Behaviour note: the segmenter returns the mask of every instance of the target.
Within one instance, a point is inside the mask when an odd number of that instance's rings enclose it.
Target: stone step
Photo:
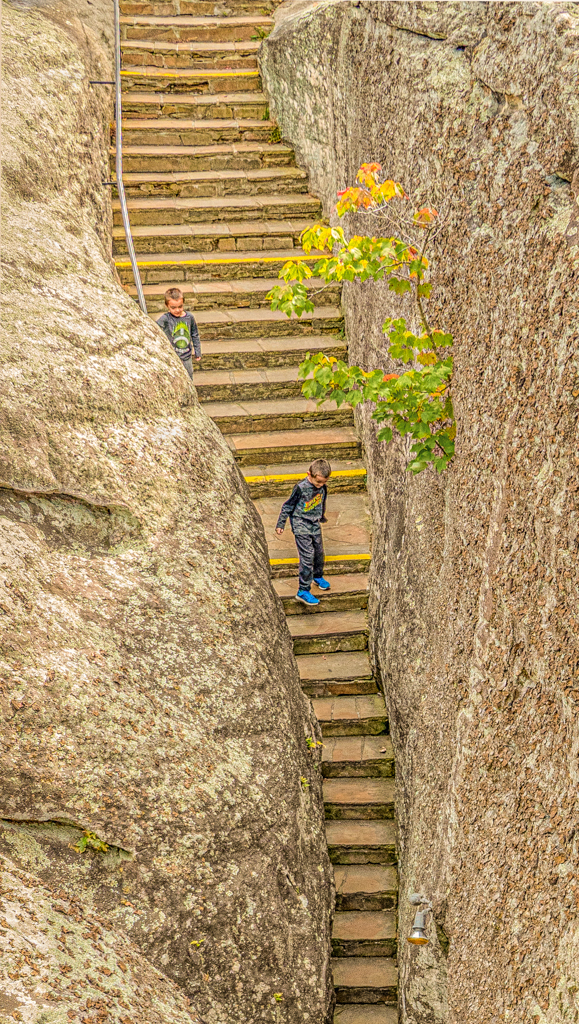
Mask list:
[[[182,285],[185,308],[193,310],[196,317],[199,311],[237,309],[259,309],[270,310],[270,302],[265,296],[280,280],[273,278],[226,281],[202,281]],[[337,283],[317,295],[315,290],[322,285],[321,279],[310,279],[305,284],[316,307],[327,306],[339,307],[341,295],[341,285]],[[173,286],[173,282],[167,280],[155,285],[147,285],[143,288],[149,314],[158,316],[165,311],[164,295],[167,289]],[[309,349],[310,342],[302,342],[298,333],[290,337],[296,341],[296,350],[289,365],[296,367]],[[245,348],[237,362],[231,364],[231,368],[248,365],[245,355],[250,349]],[[136,298],[136,287],[125,284],[125,292]],[[204,368],[209,368],[207,364],[207,339],[204,335]],[[321,344],[325,351],[328,347],[328,338],[323,336]],[[260,344],[263,352],[263,338],[249,339]],[[346,355],[346,346],[342,341],[340,352]],[[231,353],[236,353],[235,343],[231,343]],[[316,344],[319,336],[313,335]],[[253,362],[253,365],[266,365]],[[277,360],[273,365],[280,365]],[[218,339],[219,345],[223,339]],[[337,349],[336,342],[333,347]]]
[[[295,600],[296,587],[294,579],[278,579],[273,581],[273,586],[282,601],[286,615],[309,614],[317,615],[321,612],[336,611],[345,611],[357,609],[366,609],[368,602],[367,575],[360,573],[351,573],[332,576],[330,591],[323,592],[314,587],[314,592],[320,600],[320,604],[313,607],[308,607]],[[335,466],[329,484],[335,479]]]
[[[326,778],[323,785],[325,812],[327,820],[355,819],[372,820],[394,817],[394,799],[395,795],[394,780],[390,778],[345,778]]]
[[[284,466],[245,466],[242,471],[250,492],[251,497],[255,499],[276,496],[286,497],[297,482],[305,477],[310,463],[303,464]],[[358,460],[338,461],[332,459],[332,475],[328,482],[328,493],[357,493],[366,489],[366,470],[362,462]],[[296,591],[292,580],[287,582],[292,594]],[[294,614],[286,606],[286,614]]]
[[[333,1024],[398,1024],[398,1010],[396,1005],[374,1004],[343,1004],[336,1007],[333,1018]]]
[[[363,572],[368,570],[370,538],[370,522],[367,510],[367,496],[362,493],[339,493],[331,496],[327,503],[326,514],[327,523],[323,525],[323,535],[325,554],[324,575]],[[295,543],[289,521],[281,537],[274,533],[282,503],[278,498],[263,498],[254,501],[262,520],[269,548],[270,564],[276,577],[284,576],[296,577],[298,569],[298,561]],[[310,460],[317,457],[329,457],[333,465],[334,457],[327,443],[325,448],[321,443],[318,449],[313,448],[307,453]],[[310,441],[327,432],[310,430]],[[316,627],[322,629],[320,616],[316,615]],[[292,616],[292,618],[310,620],[312,616]],[[290,495],[292,487],[288,487],[285,497]],[[296,435],[309,433],[295,430]],[[333,613],[327,613],[327,617],[330,621]],[[329,653],[321,648],[319,653]],[[360,649],[344,647],[336,649]],[[340,428],[344,433],[348,428]],[[309,628],[306,622],[304,628]]]
[[[170,69],[149,67],[121,70],[121,84],[123,91],[134,91],[159,92],[179,95],[183,93],[215,94],[229,92],[261,92],[262,88],[258,68],[220,69]]]
[[[362,611],[350,612],[321,612],[315,616],[293,616],[288,618],[288,627],[293,640],[295,654],[331,653],[341,651],[364,650],[368,645],[368,629],[366,613]],[[353,700],[349,696],[344,700]]]
[[[308,352],[318,352],[323,351],[326,355],[344,359],[347,354],[344,341],[329,335],[290,335],[292,336],[238,339],[231,341],[208,341],[204,339],[203,350],[203,372],[211,370],[253,369],[264,368],[295,368]],[[255,467],[257,471],[267,471],[268,467]],[[195,286],[183,285],[183,291]],[[365,473],[361,490],[365,487]],[[279,472],[279,467],[271,471]]]
[[[333,759],[331,753],[336,744],[328,744],[327,757],[329,761],[326,774],[337,775],[384,775],[393,773],[382,771],[364,771],[348,772],[338,770],[340,763],[346,760],[348,751],[356,759],[355,763],[361,767],[364,763],[363,744],[360,738],[370,740],[370,736],[376,736],[387,731],[388,719],[384,699],[380,693],[368,695],[343,695],[332,697],[312,698],[312,704],[324,737],[347,737],[351,739],[358,739],[358,743],[338,745],[336,766],[334,771],[330,771]],[[384,747],[384,742],[372,744],[368,741],[366,754],[368,761],[375,760],[380,761],[379,749]],[[352,617],[352,628],[355,628],[354,616],[360,619],[360,626],[365,623],[367,617],[360,612],[350,613]],[[311,620],[310,629],[314,629],[322,614]]]
[[[326,822],[326,836],[331,863],[344,865],[361,864],[372,864],[395,865],[397,860],[396,845],[395,824],[393,820],[339,820]]]
[[[396,937],[396,915],[391,911],[351,911],[335,913],[332,932],[332,952],[334,957],[364,956],[369,957],[392,957],[396,955],[397,946]]]
[[[175,197],[158,197],[139,199],[130,198],[127,204],[132,228],[138,225],[204,224],[232,221],[236,223],[247,220],[269,221],[314,219],[320,214],[319,201],[310,195],[302,193],[284,195],[239,196],[183,199]],[[113,200],[113,222],[115,226],[122,226],[120,201]],[[279,279],[266,278],[261,286],[262,296],[275,285],[280,283]],[[324,288],[324,282],[317,277],[314,282],[308,280],[307,284],[311,290]],[[334,283],[333,288],[335,295],[339,290],[339,283]],[[326,289],[323,293],[324,297],[330,289]]]
[[[299,656],[297,660],[303,691],[313,697],[317,697],[344,694],[356,694],[377,693],[377,687],[366,651],[336,654]]]
[[[301,169],[292,166],[263,168],[252,170],[237,169],[216,171],[204,171],[157,173],[123,173],[123,179],[127,198],[142,198],[153,197],[168,198],[215,198],[241,194],[249,196],[265,194],[307,194],[307,177]]]
[[[213,70],[253,69],[257,68],[257,54],[261,44],[260,40],[218,41],[158,41],[146,39],[131,39],[124,42],[122,46],[122,62],[123,70],[142,68]]]
[[[242,434],[228,435],[227,441],[239,465],[253,465],[257,462],[295,462],[310,461],[318,457],[344,459],[361,457],[361,446],[353,428],[340,428],[329,430],[310,430],[278,431],[273,434]]]
[[[390,910],[396,908],[398,887],[397,871],[395,867],[382,864],[334,864],[334,873],[336,892],[336,910],[340,912],[345,911],[369,911]]]
[[[267,35],[273,26],[273,19],[265,14],[255,16],[202,18],[189,16],[158,17],[136,16],[122,16],[120,20],[121,26],[121,39],[139,39],[177,41],[224,41],[249,40]]]
[[[207,280],[230,280],[238,278],[257,277],[274,272],[279,272],[290,256],[287,249],[277,251],[267,250],[229,253],[217,252],[183,252],[170,255],[159,253],[139,256],[137,260],[143,284],[154,284],[166,280],[169,275],[174,283],[180,285],[186,281]],[[133,285],[133,278],[131,264],[128,257],[118,256],[114,261],[122,283]],[[301,249],[291,250],[291,260],[305,261],[312,266],[318,256],[307,257]]]
[[[324,777],[393,777],[395,769],[393,748],[389,737],[383,735],[345,734],[326,733],[326,740],[322,755],[322,768]],[[347,700],[368,701],[373,698],[369,695],[364,697],[338,697],[333,700]],[[328,701],[332,698],[320,698]]]
[[[319,429],[324,427],[345,426],[354,422],[352,410],[337,407],[334,402],[327,402],[319,408],[315,401],[302,398],[247,402],[213,402],[205,404],[204,409],[225,435],[242,431],[246,432],[271,431],[309,428],[311,426]]]
[[[133,243],[138,256],[160,252],[165,253],[180,252],[188,245],[197,252],[244,252],[249,249],[266,251],[287,248],[287,259],[291,258],[293,247],[299,248],[301,235],[305,225],[303,221],[280,220],[273,221],[259,220],[251,221],[149,226],[142,225],[132,228]],[[123,227],[115,227],[112,232],[113,238],[113,251],[115,255],[127,254],[125,231]],[[340,313],[337,323],[339,329],[342,322]],[[287,316],[283,312],[282,317],[287,321]],[[294,321],[300,322],[295,316]]]
[[[201,311],[195,314],[202,341],[235,340],[247,337],[280,337],[301,335],[305,336],[326,334],[335,335],[343,323],[342,315],[340,307],[320,306],[312,312],[304,313],[299,319],[295,316],[288,318],[284,312],[264,308],[252,309],[246,307]],[[224,398],[238,398],[242,396],[232,388]],[[300,386],[297,394],[301,395],[302,384],[297,380],[298,367],[288,368],[295,371],[295,381]],[[231,374],[244,371],[229,371]],[[267,397],[263,394],[255,397]],[[228,371],[220,371],[225,375]]]
[[[275,126],[273,122],[261,119],[208,119],[193,121],[182,119],[141,119],[133,118],[123,121],[123,147],[134,146],[204,146],[248,142],[269,143]],[[115,135],[114,130],[112,134],[113,142]]]
[[[192,16],[206,18],[221,18],[245,16],[254,16],[258,14],[272,14],[282,0],[120,0],[120,9],[121,15],[145,15],[152,17]]]
[[[289,398],[301,398],[302,383],[297,379],[297,366],[240,370],[208,371],[204,369],[195,375],[195,382],[200,402],[228,401],[236,398],[243,401],[250,400]]]
[[[363,1003],[372,1004],[389,1003],[395,1005],[397,998],[397,970],[393,960],[386,957],[347,957],[332,959],[332,968],[337,1004]]]
[[[267,99],[261,91],[254,90],[248,92],[200,93],[182,94],[155,92],[151,93],[124,91],[122,103],[123,122],[136,118],[140,119],[149,118],[190,118],[195,120],[223,118],[228,119],[267,119],[269,110]]]

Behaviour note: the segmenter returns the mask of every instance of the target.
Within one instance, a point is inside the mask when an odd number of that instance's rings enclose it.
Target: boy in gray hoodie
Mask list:
[[[321,528],[320,524],[326,522],[325,513],[327,494],[327,481],[331,474],[331,466],[325,459],[317,459],[310,466],[305,479],[294,486],[292,493],[281,509],[276,528],[276,534],[281,535],[289,517],[299,556],[299,583],[296,599],[307,605],[319,605],[319,599],[311,594],[312,581],[321,591],[330,590],[330,583],[323,578],[324,554]]]
[[[165,304],[168,310],[156,322],[165,333],[183,364],[189,376],[193,378],[193,351],[196,363],[201,361],[201,355],[199,332],[194,317],[189,311],[184,311],[183,304],[183,293],[178,287],[168,288],[165,294]]]

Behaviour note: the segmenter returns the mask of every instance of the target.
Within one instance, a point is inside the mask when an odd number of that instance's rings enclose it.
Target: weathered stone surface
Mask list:
[[[112,1024],[272,1022],[323,1021],[331,1007],[329,974],[331,873],[324,837],[320,771],[304,740],[317,728],[300,683],[281,604],[270,586],[264,533],[229,449],[196,400],[194,390],[160,330],[143,315],[114,279],[110,256],[110,198],[101,184],[107,175],[110,88],[88,86],[88,78],[110,78],[110,2],[96,0],[91,6],[67,4],[4,4],[4,90],[3,315],[0,564],[2,750],[1,755],[1,850],[6,855],[9,953],[1,960],[0,1017],[32,1024],[98,1020],[104,1007]],[[96,835],[83,854],[75,849],[84,829]]]
[[[456,460],[444,477],[407,475],[405,447],[377,445],[368,415],[361,416],[367,452],[374,541],[369,605],[373,661],[384,683],[396,760],[401,885],[400,934],[406,934],[412,917],[406,896],[419,888],[434,900],[436,925],[430,946],[417,952],[402,942],[400,982],[409,1022],[556,1022],[577,1017],[578,930],[577,921],[577,701],[577,401],[579,394],[577,348],[577,247],[579,6],[575,3],[354,2],[283,5],[277,26],[262,49],[262,71],[271,111],[327,210],[363,160],[381,160],[386,173],[435,204],[448,206],[448,226],[434,250],[434,314],[456,338],[454,394],[458,423]],[[344,300],[351,361],[370,368],[386,365],[382,320],[401,308],[382,285],[345,285]]]

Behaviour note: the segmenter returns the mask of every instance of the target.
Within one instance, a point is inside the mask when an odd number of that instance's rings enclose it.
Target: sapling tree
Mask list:
[[[325,281],[323,288],[340,281],[388,279],[389,289],[399,296],[408,294],[412,303],[412,330],[405,317],[387,318],[383,325],[391,358],[409,367],[396,374],[379,369],[368,372],[330,356],[308,353],[298,370],[304,396],[323,402],[328,399],[354,407],[365,401],[374,403],[372,417],[382,425],[376,437],[390,443],[394,432],[411,437],[409,470],[416,474],[431,464],[441,473],[454,455],[455,424],[450,390],[452,369],[452,336],[430,322],[426,307],[433,286],[428,279],[429,263],[427,252],[442,223],[436,209],[414,205],[400,183],[382,179],[380,163],[362,164],[354,185],[338,193],[336,212],[340,218],[349,213],[362,214],[379,221],[388,234],[381,236],[356,235],[348,238],[342,228],[319,223],[304,231],[300,239],[306,256],[320,255],[312,270],[305,260],[289,260],[278,275],[286,284],[276,286],[268,293],[272,308],[299,315],[314,310],[312,295],[303,282],[314,276]]]

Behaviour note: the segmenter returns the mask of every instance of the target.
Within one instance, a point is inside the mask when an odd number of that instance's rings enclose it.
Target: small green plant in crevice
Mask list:
[[[307,746],[310,750],[315,750],[320,747],[324,746],[323,742],[314,740],[313,738],[308,736],[305,741]]]
[[[269,35],[269,31],[261,26],[255,26],[255,34],[252,35],[251,38],[253,41],[258,40],[262,40]]]
[[[303,789],[306,790],[311,787],[310,786],[310,782],[303,776],[300,777],[300,782],[302,786]]]
[[[280,128],[277,125],[272,131],[269,138],[269,142],[273,144],[281,143],[282,139]]]
[[[339,192],[336,212],[340,218],[349,212],[381,220],[389,233],[383,236],[355,235],[347,239],[343,228],[320,223],[302,232],[301,241],[307,257],[313,252],[319,257],[312,270],[305,261],[287,261],[278,275],[286,282],[273,288],[268,294],[272,309],[299,316],[314,309],[313,294],[303,282],[314,276],[325,281],[324,288],[341,281],[387,280],[389,289],[397,296],[407,295],[412,301],[414,329],[410,329],[404,317],[386,319],[382,328],[388,339],[388,353],[392,359],[410,367],[401,373],[388,373],[380,368],[369,372],[322,353],[308,354],[298,369],[304,396],[322,402],[329,400],[355,407],[363,402],[373,402],[372,418],[383,425],[376,436],[389,444],[395,432],[412,440],[408,470],[417,474],[430,465],[442,473],[454,455],[456,428],[450,391],[453,361],[448,349],[453,345],[452,335],[431,323],[425,307],[432,291],[427,253],[443,222],[436,209],[413,203],[399,182],[381,179],[381,164],[373,163],[360,165],[356,185]]]
[[[266,106],[262,115],[262,120],[266,121],[270,119],[270,110],[269,105],[266,105]]]
[[[108,844],[102,840],[94,833],[88,830],[84,830],[82,835],[77,842],[72,848],[79,853],[84,853],[88,848],[97,852],[107,853],[110,848]]]

